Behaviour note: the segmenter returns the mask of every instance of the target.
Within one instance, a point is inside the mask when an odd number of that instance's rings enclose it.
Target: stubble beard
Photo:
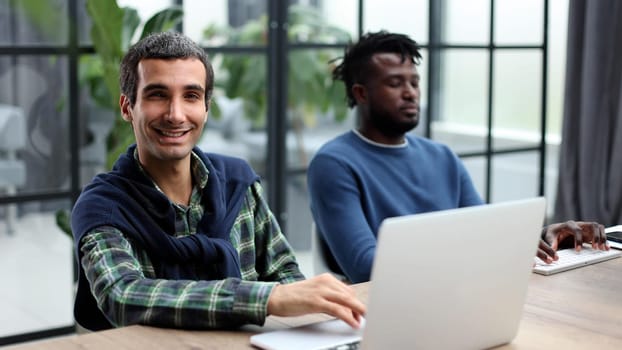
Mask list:
[[[378,110],[372,105],[369,106],[370,120],[371,124],[379,131],[383,134],[390,137],[397,137],[402,136],[417,127],[419,122],[419,113],[411,118],[410,122],[399,122],[387,112]]]

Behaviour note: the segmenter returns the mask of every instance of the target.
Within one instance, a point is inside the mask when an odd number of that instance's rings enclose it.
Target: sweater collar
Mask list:
[[[391,145],[379,143],[367,138],[363,135],[357,130],[352,128],[352,132],[357,136],[363,141],[371,145],[378,147],[392,149],[397,149],[406,148],[408,145],[408,139],[406,136],[404,139],[404,143],[397,145]]]

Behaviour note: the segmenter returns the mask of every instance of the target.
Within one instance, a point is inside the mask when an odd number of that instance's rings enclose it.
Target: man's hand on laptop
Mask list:
[[[362,317],[366,312],[366,307],[357,297],[353,288],[340,281],[330,274],[326,273],[309,279],[288,284],[281,284],[276,286],[269,297],[267,309],[269,315],[284,316],[296,316],[313,313],[325,313],[342,320],[354,328],[359,328]]]
[[[574,247],[576,251],[580,251],[583,243],[591,244],[593,249],[605,250],[609,250],[609,246],[607,242],[604,226],[596,222],[571,221],[560,223],[556,223],[546,226],[543,230],[543,238],[555,252],[560,249],[570,248]]]

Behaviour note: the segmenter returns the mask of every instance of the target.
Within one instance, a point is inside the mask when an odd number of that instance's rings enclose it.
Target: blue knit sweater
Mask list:
[[[312,159],[308,171],[308,182],[312,214],[321,236],[326,242],[342,271],[351,282],[369,281],[376,245],[376,236],[381,223],[384,218],[483,204],[482,200],[475,188],[468,173],[459,159],[447,146],[430,140],[409,134],[405,145],[395,146],[385,146],[373,143],[350,131],[325,144]],[[433,234],[433,230],[429,232],[413,232],[413,234]]]

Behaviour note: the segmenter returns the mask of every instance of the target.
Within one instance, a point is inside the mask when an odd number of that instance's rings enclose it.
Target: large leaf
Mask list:
[[[135,30],[140,20],[136,21],[138,16],[135,10],[128,8],[120,8],[115,1],[87,0],[86,7],[92,21],[91,37],[97,56],[101,61],[101,65],[102,73],[101,77],[109,93],[110,101],[104,105],[116,111],[118,110],[117,100],[119,95],[119,85],[118,81],[119,71],[119,65],[124,53],[122,41],[124,35]],[[104,94],[99,93],[98,96],[93,96],[96,100]],[[92,86],[91,91],[97,91]],[[98,101],[100,105],[102,101]]]
[[[80,68],[78,71],[80,84],[87,87],[91,97],[98,106],[110,109],[115,109],[111,104],[112,99],[109,91],[102,77],[104,73],[102,61],[97,55],[84,55],[80,57],[80,63],[79,61]]]
[[[109,147],[106,161],[107,167],[111,169],[113,165],[116,161],[120,154],[124,153],[129,145],[135,142],[133,131],[129,124],[119,118],[115,120],[115,125],[113,131],[109,140]]]
[[[182,22],[183,16],[183,9],[179,6],[172,6],[156,13],[145,23],[141,37],[142,38],[146,37],[149,33],[162,32],[167,31],[174,28],[178,24]]]
[[[123,54],[121,42],[122,34],[124,23],[125,11],[119,7],[115,1],[87,0],[86,5],[87,11],[92,21],[91,36],[96,51],[104,60],[115,57],[119,57]]]
[[[120,50],[121,54],[125,53],[129,48],[132,42],[132,40],[141,21],[139,16],[137,10],[127,7],[123,7],[123,22],[121,33]]]

